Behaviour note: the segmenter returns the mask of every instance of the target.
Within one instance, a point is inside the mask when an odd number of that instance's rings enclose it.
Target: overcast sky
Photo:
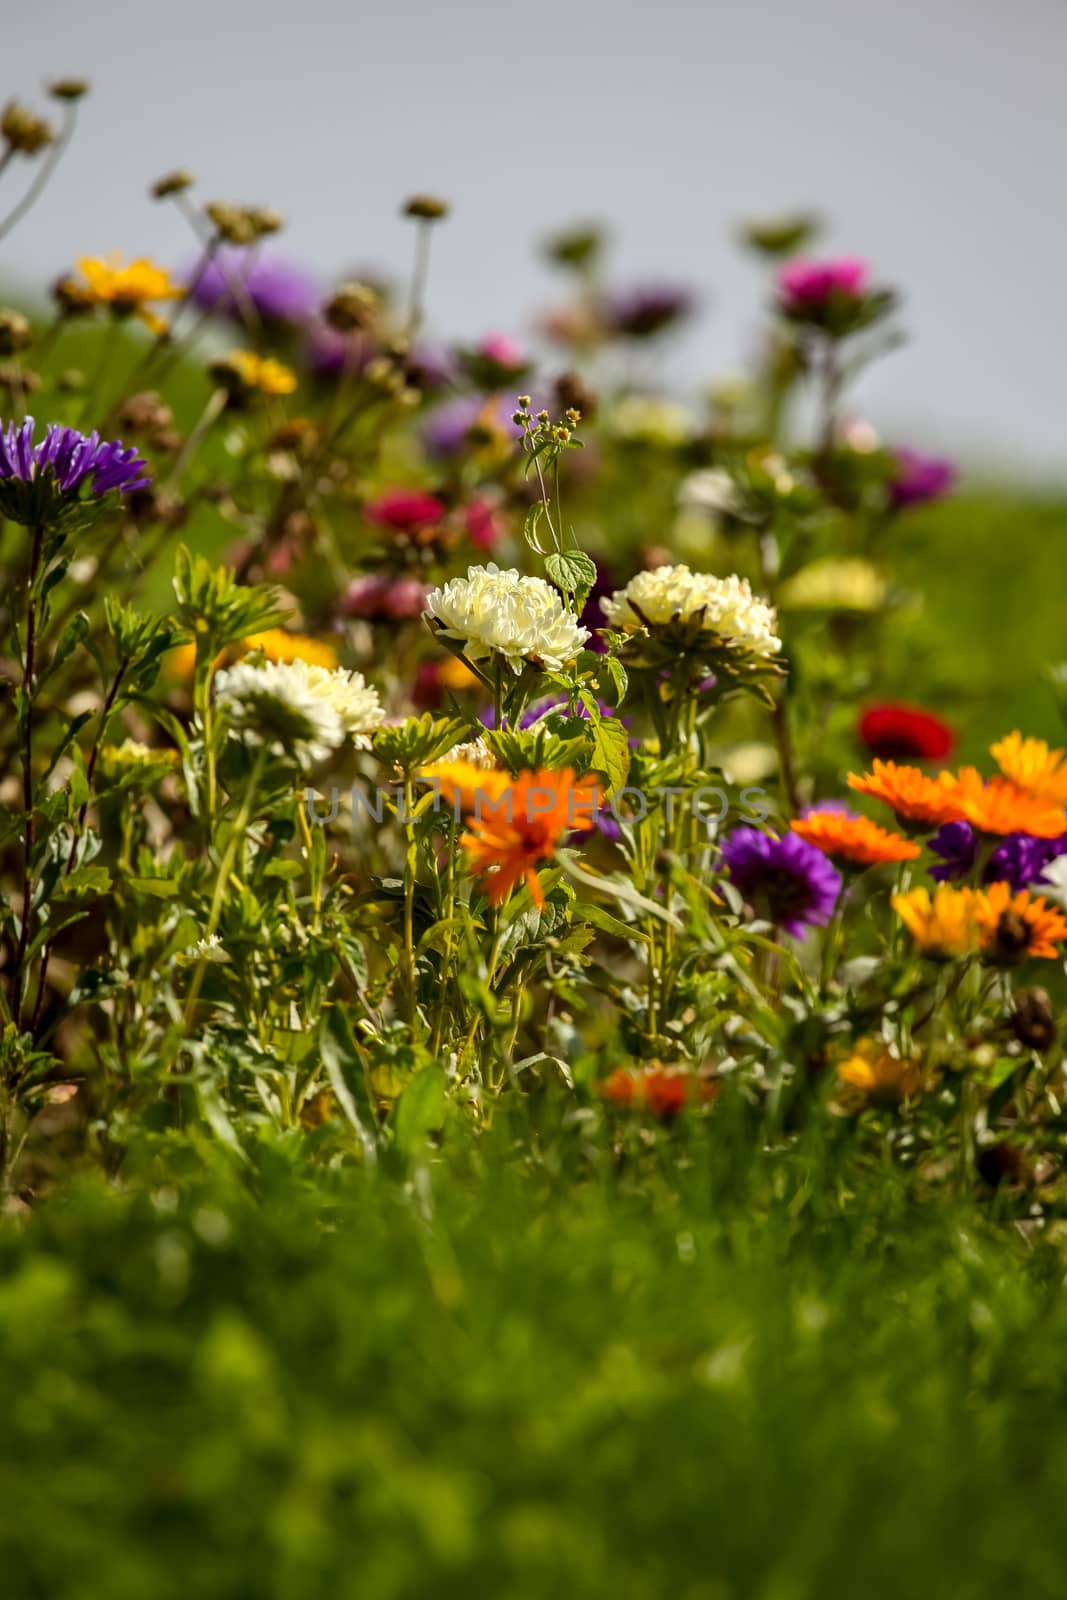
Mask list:
[[[681,279],[702,289],[709,307],[678,369],[687,380],[739,367],[751,342],[760,289],[730,237],[738,217],[814,205],[832,220],[829,247],[869,257],[881,278],[904,287],[909,342],[864,383],[865,412],[896,439],[955,448],[980,463],[1012,463],[1067,477],[1067,198],[1064,183],[1067,4],[1062,0],[871,0],[542,0],[522,6],[502,0],[285,0],[55,1],[19,7],[5,29],[0,95],[32,98],[44,77],[84,72],[94,83],[76,143],[44,201],[5,243],[0,274],[52,277],[80,252],[150,252],[175,265],[188,259],[189,242],[175,211],[146,201],[146,184],[177,164],[196,172],[204,197],[272,203],[291,219],[283,247],[327,274],[360,263],[406,268],[411,240],[397,203],[415,189],[442,193],[455,214],[437,235],[429,301],[437,333],[528,332],[532,312],[555,288],[534,247],[546,229],[595,216],[613,224],[619,277]],[[8,169],[0,199],[25,175]]]

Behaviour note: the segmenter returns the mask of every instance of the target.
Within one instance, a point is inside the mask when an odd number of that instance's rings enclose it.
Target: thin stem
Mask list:
[[[73,135],[76,119],[75,102],[67,102],[65,109],[65,122],[60,134],[39,169],[36,177],[22,198],[0,223],[0,241],[4,238],[30,210],[47,185]],[[10,150],[2,161],[5,167]]]
[[[418,219],[416,231],[415,254],[408,313],[408,336],[413,339],[419,331],[424,313],[424,303],[429,267],[431,235],[434,221],[428,219]]]
[[[80,842],[83,837],[94,785],[95,773],[100,753],[122,682],[129,664],[128,658],[124,658],[120,663],[116,676],[103,705],[99,725],[86,768],[87,797],[80,808],[72,834],[72,840],[65,867],[64,877],[73,873]],[[31,1027],[35,1040],[38,1033],[42,1014],[49,967],[55,943],[55,939],[49,939],[43,951]]]
[[[24,970],[28,943],[33,889],[32,858],[36,840],[32,764],[32,737],[33,731],[32,702],[35,676],[38,618],[38,599],[36,591],[41,559],[44,531],[43,525],[38,524],[33,531],[28,589],[26,646],[24,659],[22,716],[23,720],[22,764],[23,768],[23,801],[25,832],[22,915],[13,979],[12,1009],[17,1029],[21,1029]]]

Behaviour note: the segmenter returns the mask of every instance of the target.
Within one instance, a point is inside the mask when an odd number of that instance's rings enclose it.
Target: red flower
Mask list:
[[[708,1101],[716,1097],[717,1086],[713,1081],[691,1070],[653,1064],[637,1069],[615,1068],[607,1078],[594,1085],[602,1097],[616,1105],[649,1112],[668,1121],[687,1107]]]
[[[366,505],[365,514],[368,520],[380,526],[388,527],[398,533],[412,532],[440,521],[445,513],[445,506],[439,499],[420,490],[394,489],[386,492],[376,500]]]
[[[955,742],[953,730],[938,717],[920,708],[904,704],[889,703],[870,707],[861,717],[858,726],[858,737],[875,758],[886,761],[928,760],[941,762],[950,754]]]

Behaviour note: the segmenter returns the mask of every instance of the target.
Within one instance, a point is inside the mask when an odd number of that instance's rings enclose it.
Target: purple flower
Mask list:
[[[1067,853],[1067,834],[1051,839],[1037,838],[1022,832],[1006,836],[992,853],[983,871],[983,883],[1006,882],[1017,892],[1031,885],[1040,885],[1045,868],[1058,857]],[[930,876],[939,881],[954,881],[968,876],[977,864],[978,838],[970,824],[961,821],[944,824],[927,844],[930,851],[941,859],[939,864],[928,869]]]
[[[734,830],[722,843],[722,858],[730,879],[756,911],[795,937],[802,937],[806,927],[828,924],[842,888],[842,876],[823,853],[791,832],[781,838],[744,825]]]
[[[603,307],[603,317],[610,330],[618,336],[634,339],[651,338],[691,314],[696,306],[695,296],[687,289],[678,286],[662,284],[638,285],[610,298]]]
[[[9,421],[6,433],[0,431],[0,514],[27,525],[47,521],[54,512],[57,499],[69,506],[85,485],[91,494],[100,497],[113,490],[125,494],[150,483],[145,463],[134,448],[125,448],[121,442],[101,442],[97,431],[87,436],[70,427],[50,423],[41,444],[34,444],[35,420],[29,416],[19,425]]]
[[[443,405],[432,413],[424,426],[423,439],[428,452],[439,459],[457,455],[473,444],[518,440],[522,429],[512,422],[513,406],[509,409],[502,398],[469,395],[460,397]]]
[[[301,324],[315,312],[321,298],[314,279],[301,267],[283,258],[262,256],[238,249],[222,250],[198,272],[189,273],[190,297],[201,309],[241,321],[240,289],[244,292],[250,304],[264,321],[288,324]]]
[[[949,492],[956,479],[956,466],[948,458],[928,457],[910,448],[902,448],[895,451],[896,473],[889,485],[890,504],[896,509],[927,503],[941,498]]]

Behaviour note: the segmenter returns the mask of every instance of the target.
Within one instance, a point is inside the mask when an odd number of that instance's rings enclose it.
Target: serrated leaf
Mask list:
[[[582,551],[574,549],[549,553],[545,559],[546,571],[550,579],[566,596],[588,593],[597,580],[597,570],[595,564],[589,556]]]

